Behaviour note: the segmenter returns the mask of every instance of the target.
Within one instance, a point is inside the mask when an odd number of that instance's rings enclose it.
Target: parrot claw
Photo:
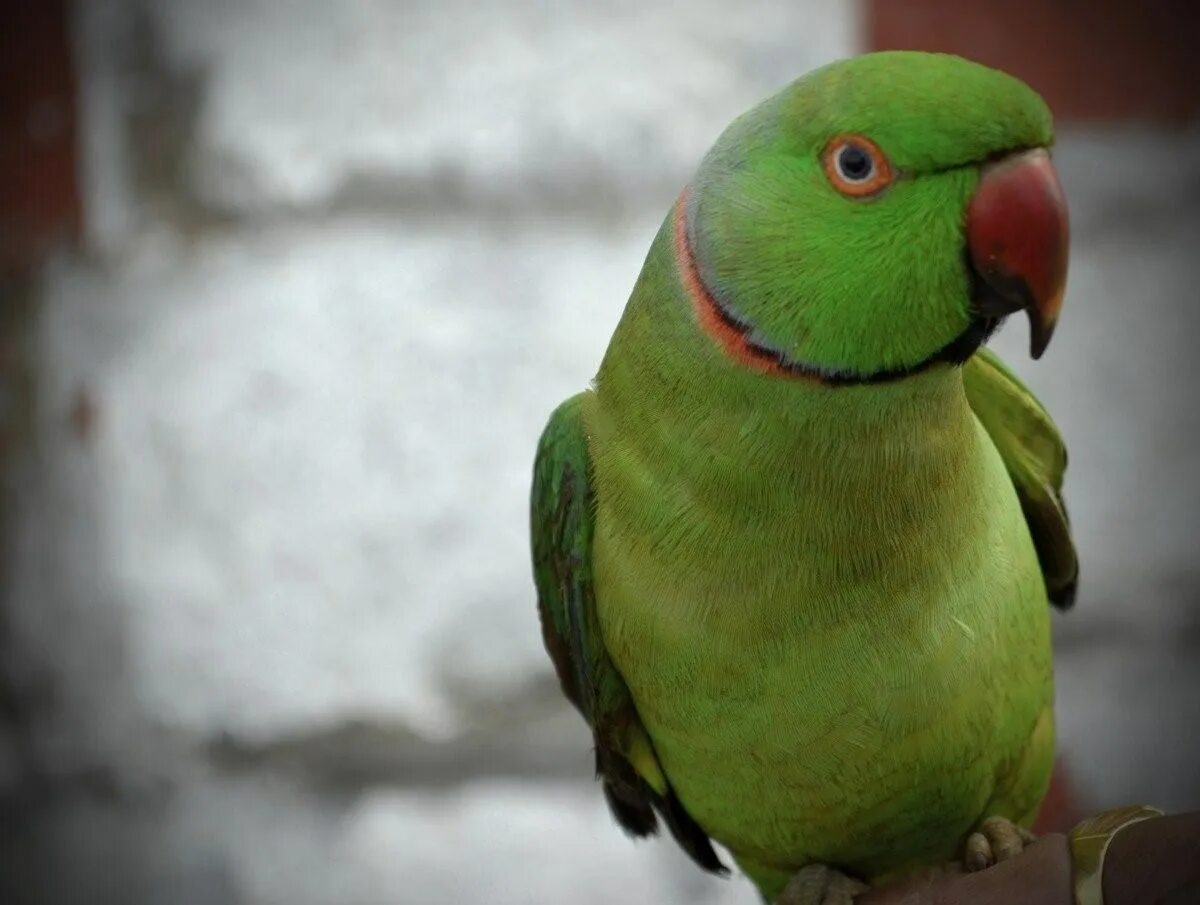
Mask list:
[[[969,872],[979,871],[1020,854],[1025,847],[1036,840],[1036,835],[1004,817],[994,816],[988,818],[981,823],[978,830],[968,837],[965,844],[963,862],[965,869]]]
[[[775,905],[852,905],[854,897],[868,889],[868,885],[825,865],[812,863],[798,871],[775,900]]]

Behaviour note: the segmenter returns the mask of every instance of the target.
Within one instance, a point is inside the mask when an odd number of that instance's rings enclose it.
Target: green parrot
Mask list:
[[[731,123],[707,155],[657,233],[592,387],[557,407],[537,446],[532,493],[532,552],[543,638],[564,691],[593,729],[597,774],[616,821],[636,837],[653,833],[661,821],[700,866],[725,871],[712,843],[721,843],[768,901],[818,905],[949,861],[977,870],[1020,851],[1049,782],[1054,743],[1049,605],[1071,606],[1079,570],[1061,494],[1066,458],[1063,442],[1043,406],[983,344],[1005,316],[1023,310],[1030,319],[1034,358],[1046,348],[1062,303],[1068,243],[1065,201],[1049,156],[1052,117],[1037,93],[1011,76],[950,55],[887,51],[842,61],[809,73]]]

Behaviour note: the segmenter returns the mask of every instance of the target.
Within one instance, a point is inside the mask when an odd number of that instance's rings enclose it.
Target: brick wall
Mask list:
[[[1126,0],[983,0],[964,4],[953,0],[871,0],[866,5],[866,40],[871,49],[912,49],[956,53],[1006,70],[1026,80],[1047,99],[1060,124],[1078,122],[1152,122],[1178,124],[1196,120],[1200,109],[1200,10],[1187,0],[1153,0],[1137,3]]]

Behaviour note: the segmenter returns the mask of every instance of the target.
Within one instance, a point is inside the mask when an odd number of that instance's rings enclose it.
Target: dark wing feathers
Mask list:
[[[1062,489],[1067,460],[1065,445],[1048,413],[1012,372],[989,350],[981,349],[963,366],[964,384],[970,406],[999,451],[1013,482],[1035,546],[1051,602],[1061,609],[1069,609],[1074,600],[1078,581],[1078,561],[1062,496]]]
[[[686,852],[702,867],[717,872],[725,871],[706,834],[692,819],[668,785],[661,796],[638,773],[625,746],[634,734],[645,737],[631,695],[604,647],[596,616],[591,555],[594,521],[586,432],[582,416],[583,394],[568,399],[553,414],[540,439],[535,461],[531,505],[532,553],[539,614],[545,643],[564,693],[591,726],[596,748],[596,770],[613,816],[627,832],[638,837],[656,833],[659,816]]]

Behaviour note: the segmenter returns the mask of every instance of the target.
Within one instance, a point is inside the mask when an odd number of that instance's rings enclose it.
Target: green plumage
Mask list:
[[[656,239],[592,388],[556,410],[538,446],[532,501],[533,554],[542,632],[565,692],[594,729],[598,770],[616,818],[635,835],[653,832],[657,812],[697,862],[718,866],[707,837],[723,843],[768,898],[799,868],[819,861],[874,881],[955,857],[967,833],[991,813],[1029,822],[1044,793],[1054,752],[1048,600],[1069,604],[1078,571],[1060,496],[1065,460],[1063,445],[1045,411],[992,354],[980,349],[964,363],[922,361],[972,325],[961,221],[982,160],[1001,151],[1049,142],[1049,117],[1039,99],[1016,80],[951,57],[881,53],[829,67],[799,81],[734,124],[702,164],[682,213],[700,277],[715,297],[746,318],[761,341],[829,374],[862,378],[849,387],[757,370],[731,357],[698,318],[670,215]],[[843,131],[872,135],[903,175],[879,197],[866,203],[834,195],[819,166],[820,149]],[[911,367],[904,378],[872,382],[871,373]]]

